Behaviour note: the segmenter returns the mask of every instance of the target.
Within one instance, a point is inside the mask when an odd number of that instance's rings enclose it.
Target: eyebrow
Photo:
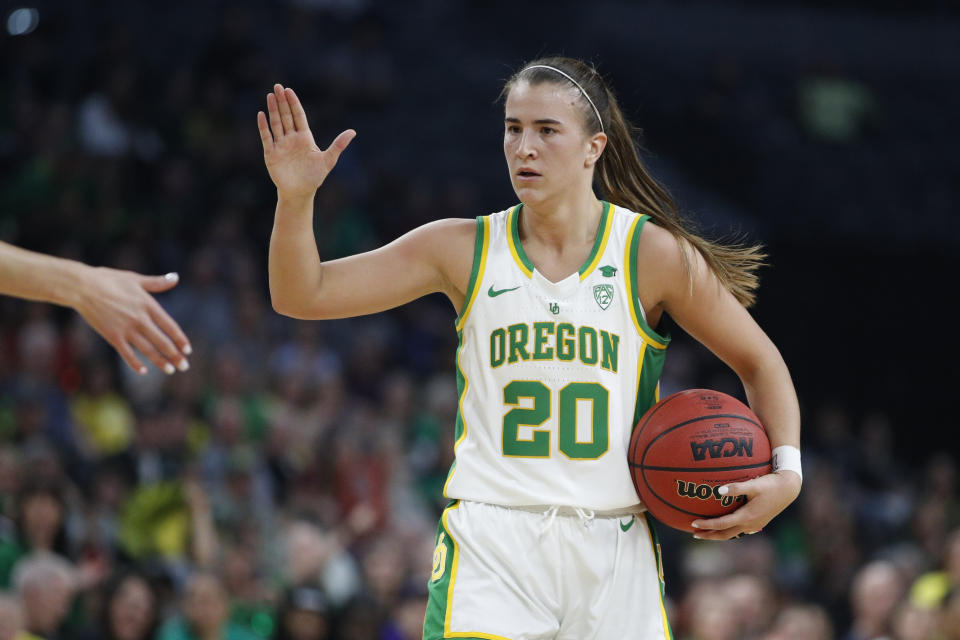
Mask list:
[[[564,124],[558,120],[546,118],[548,119],[538,119],[534,121],[534,124],[554,124],[559,125]],[[506,117],[504,122],[515,123],[520,123],[520,119],[511,117]]]

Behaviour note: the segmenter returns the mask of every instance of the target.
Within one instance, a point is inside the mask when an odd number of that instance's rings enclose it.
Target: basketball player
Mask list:
[[[185,371],[190,367],[187,357],[192,351],[189,341],[179,326],[149,294],[166,291],[177,285],[178,277],[175,272],[161,276],[146,276],[132,272],[106,268],[95,268],[82,263],[29,251],[0,242],[0,294],[73,307],[105,339],[113,346],[132,369],[143,375],[148,371],[134,351],[134,347],[168,375],[178,370]]]
[[[266,165],[279,194],[269,252],[269,279],[274,308],[285,315],[306,319],[338,318],[380,312],[433,292],[444,292],[457,310],[459,411],[456,423],[455,461],[443,490],[452,501],[439,523],[424,638],[542,639],[669,638],[653,532],[635,516],[642,511],[625,462],[632,424],[654,401],[668,337],[656,330],[665,312],[734,369],[743,382],[752,408],[766,427],[773,447],[788,447],[799,456],[799,412],[793,385],[779,352],[746,311],[758,282],[753,272],[762,257],[757,249],[717,246],[687,231],[667,193],[649,176],[637,156],[629,126],[601,77],[588,65],[566,58],[549,58],[526,65],[506,83],[504,149],[509,176],[521,204],[476,220],[444,219],[429,223],[372,252],[321,263],[312,228],[314,194],[356,133],[347,129],[324,152],[315,145],[303,108],[292,90],[276,85],[258,119]],[[746,495],[748,502],[730,515],[696,522],[700,538],[720,540],[758,531],[799,495],[799,464],[787,464],[774,473],[728,487],[729,495]],[[594,195],[596,181],[605,200]]]

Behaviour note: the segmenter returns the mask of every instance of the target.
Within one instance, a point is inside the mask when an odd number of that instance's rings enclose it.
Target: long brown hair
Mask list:
[[[587,96],[580,100],[588,135],[605,131],[608,142],[596,166],[594,177],[603,197],[610,202],[636,212],[650,215],[654,222],[669,231],[678,239],[692,284],[693,274],[688,250],[690,246],[700,253],[725,287],[747,308],[753,304],[759,281],[756,271],[764,262],[766,255],[760,245],[730,244],[712,241],[699,235],[694,225],[680,214],[674,201],[666,189],[649,174],[638,153],[635,137],[639,132],[624,116],[613,93],[596,69],[578,60],[564,57],[547,57],[528,62],[508,80],[503,89],[502,96],[506,95],[517,82],[524,81],[534,85],[544,83],[573,85],[563,74],[572,77]],[[535,64],[561,70],[562,74]]]

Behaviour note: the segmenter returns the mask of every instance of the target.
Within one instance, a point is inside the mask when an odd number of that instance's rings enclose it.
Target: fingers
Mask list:
[[[150,298],[146,306],[151,319],[168,338],[174,342],[176,351],[172,360],[181,370],[185,370],[179,354],[188,355],[192,354],[192,348],[188,339],[179,326],[154,299]],[[161,276],[141,276],[140,285],[148,292],[162,292],[173,288],[180,281],[177,273],[171,272]],[[189,368],[188,362],[185,368]]]
[[[279,113],[284,133],[291,133],[296,131],[293,120],[292,112],[289,104],[287,100],[286,92],[281,84],[274,84],[274,92],[278,105]]]
[[[735,528],[740,528],[743,518],[737,511],[729,514],[715,518],[703,519],[699,519],[692,522],[691,526],[698,530],[711,532],[722,531]]]
[[[257,115],[258,128],[265,153],[273,148],[274,144],[274,141],[267,122],[267,117],[263,111],[259,111]]]
[[[746,496],[750,498],[757,494],[759,488],[757,485],[756,478],[742,482],[732,482],[717,489],[717,493],[723,496]]]
[[[274,93],[267,94],[267,106],[269,117],[270,128],[272,131],[274,138],[279,138],[284,134],[284,130],[281,121],[277,98]]]
[[[149,311],[152,319],[163,333],[171,339],[181,354],[189,356],[192,352],[192,348],[188,339],[179,326],[159,304],[155,304],[150,307]],[[184,357],[182,363],[178,360],[178,368],[185,371],[190,365]]]
[[[712,540],[717,541],[728,540],[738,538],[743,534],[743,530],[738,527],[731,528],[717,531],[699,531],[693,535],[695,539],[702,540]]]
[[[747,530],[741,527],[734,527],[716,531],[699,531],[693,535],[695,539],[702,540],[715,540],[720,541],[725,540],[738,539],[748,535],[759,533],[763,529],[753,530]]]
[[[179,281],[179,275],[173,271],[162,276],[142,276],[140,280],[140,284],[146,291],[153,292],[161,292],[166,291],[174,287]]]
[[[337,136],[325,153],[330,155],[330,162],[329,167],[332,169],[335,165],[342,153],[356,135],[356,131],[352,129],[347,129]]]
[[[152,362],[155,366],[169,375],[175,373],[176,369],[145,336],[139,333],[134,333],[129,339],[132,345],[144,356]]]
[[[305,131],[309,130],[305,112],[299,100],[292,88],[286,88],[285,93],[286,99],[292,113],[293,123],[297,131]]]
[[[152,322],[147,322],[140,327],[139,333],[147,339],[164,358],[164,364],[171,364],[181,371],[185,371],[189,369],[189,364],[186,358],[180,352],[169,337],[163,332]],[[168,368],[165,366],[163,368],[166,372]]]
[[[111,343],[125,362],[138,374],[143,375],[147,374],[147,368],[137,356],[126,340],[121,339]]]

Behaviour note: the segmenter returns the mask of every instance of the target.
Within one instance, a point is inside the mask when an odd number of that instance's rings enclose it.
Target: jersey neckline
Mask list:
[[[598,264],[608,241],[612,225],[611,204],[602,200],[603,209],[594,244],[586,260],[577,272],[579,276],[579,281],[585,280]],[[523,273],[531,279],[536,268],[526,254],[519,237],[519,217],[523,204],[513,206],[507,216],[507,242],[514,260]],[[570,276],[558,282],[554,283],[537,272],[544,281],[553,284],[558,284],[566,281]]]

